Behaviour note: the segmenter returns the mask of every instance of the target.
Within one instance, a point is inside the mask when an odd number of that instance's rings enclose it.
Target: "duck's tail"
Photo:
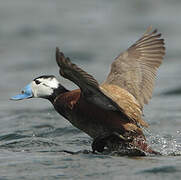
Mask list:
[[[156,151],[152,149],[150,145],[148,145],[148,143],[146,141],[145,137],[144,137],[140,135],[141,136],[139,136],[133,140],[133,143],[132,141],[133,146],[134,146],[139,149],[145,152],[146,153],[157,155],[161,155],[161,153]]]

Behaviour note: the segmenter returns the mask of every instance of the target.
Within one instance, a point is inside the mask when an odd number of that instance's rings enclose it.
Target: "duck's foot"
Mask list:
[[[112,134],[101,136],[98,137],[93,140],[92,147],[93,153],[97,152],[95,151],[100,152],[102,152],[106,149],[103,149],[107,146],[107,142],[109,141],[114,142],[119,142],[125,140],[124,137],[116,133],[112,133]]]
[[[95,151],[99,152],[103,152],[104,150],[105,145],[106,147],[106,142],[105,137],[101,137],[103,136],[99,137],[98,137],[94,139],[91,146],[92,146],[93,153],[97,152]]]

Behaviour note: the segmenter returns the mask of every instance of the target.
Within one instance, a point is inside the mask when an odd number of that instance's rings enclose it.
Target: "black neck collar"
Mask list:
[[[55,88],[52,95],[47,97],[47,99],[51,101],[53,103],[56,97],[60,95],[61,94],[68,92],[70,90],[68,90],[64,87],[62,85],[58,85],[60,86],[56,89]]]

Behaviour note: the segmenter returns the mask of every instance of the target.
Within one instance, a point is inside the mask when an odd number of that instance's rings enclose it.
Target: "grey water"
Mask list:
[[[52,1],[44,0],[0,0],[0,116],[0,179],[4,180],[9,179],[17,180],[26,179],[42,180],[63,179],[112,179],[116,180],[123,179],[146,179],[169,180],[181,179],[181,69],[181,0],[153,0],[149,1],[141,0],[115,0],[111,1],[105,0],[56,0]],[[8,100],[11,96],[16,94],[35,77],[46,74],[53,74],[60,80],[63,85],[70,89],[77,88],[74,84],[60,77],[58,73],[58,68],[55,61],[55,47],[58,46],[74,62],[91,74],[101,83],[107,76],[112,61],[118,54],[126,49],[140,37],[150,24],[162,33],[166,44],[166,55],[163,63],[159,69],[152,100],[144,109],[144,118],[151,126],[144,130],[148,140],[152,147],[161,152],[164,156],[130,157],[119,157],[108,155],[97,155],[89,153],[92,139],[68,123],[64,118],[57,114],[49,102],[41,99],[34,99],[16,102]],[[65,151],[76,152],[82,151],[76,154],[70,154]]]

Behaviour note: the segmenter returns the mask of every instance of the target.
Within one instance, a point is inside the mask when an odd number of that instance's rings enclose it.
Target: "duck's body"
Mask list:
[[[118,131],[123,132],[124,117],[123,119],[118,112],[112,111],[108,111],[90,102],[85,101],[84,98],[81,97],[81,93],[80,89],[79,89],[64,93],[57,97],[53,103],[54,106],[57,111],[58,112],[71,122],[74,126],[80,129],[85,132],[94,139],[103,135],[109,134],[113,131]]]
[[[119,112],[115,111],[108,111],[92,103],[85,100],[81,95],[81,89],[74,89],[76,90],[63,92],[51,101],[56,111],[63,116],[72,124],[79,129],[83,131],[95,140],[99,141],[101,148],[95,147],[95,150],[102,151],[105,146],[108,147],[109,151],[120,151],[118,152],[125,155],[136,153],[136,155],[143,155],[143,152],[156,154],[158,153],[154,151],[147,145],[146,140],[141,128],[138,126],[136,121],[134,122],[130,119],[125,119],[125,115]],[[130,117],[134,117],[142,126],[147,126],[147,123],[144,122],[141,117],[142,112],[139,105],[134,97],[123,89],[115,85],[102,84],[99,88],[108,95],[120,105],[120,107],[124,107],[124,110],[128,113]],[[95,146],[99,146],[97,143]]]
[[[52,102],[53,105],[57,112],[58,112],[72,123],[73,125],[87,133],[87,134],[93,138],[99,137],[100,135],[109,134],[113,131],[119,131],[123,133],[126,129],[129,129],[129,125],[135,126],[132,129],[142,132],[141,130],[136,124],[134,125],[130,118],[130,120],[129,121],[125,120],[125,115],[117,111],[108,111],[92,103],[87,101],[82,97],[81,96],[81,92],[80,88],[75,90],[66,92],[61,94],[55,98]],[[132,115],[137,115],[136,113]],[[128,107],[131,108],[131,106]],[[110,94],[112,93],[111,91]],[[122,95],[121,98],[123,97]]]
[[[11,98],[16,100],[34,97],[38,97],[45,98],[51,101],[56,111],[66,118],[71,123],[76,127],[88,134],[94,140],[92,145],[93,151],[97,151],[102,152],[106,146],[109,151],[121,151],[128,155],[135,153],[141,155],[148,153],[157,154],[147,144],[141,126],[148,127],[148,125],[142,118],[142,113],[143,105],[148,102],[151,97],[156,71],[162,61],[165,51],[163,39],[159,39],[162,34],[156,34],[157,30],[149,33],[150,29],[148,29],[146,33],[133,45],[126,51],[118,56],[112,64],[111,71],[103,84],[99,84],[93,77],[74,64],[60,52],[58,47],[56,51],[56,59],[57,63],[60,68],[60,75],[72,81],[81,88],[71,91],[70,91],[65,88],[52,76],[42,76],[34,79],[32,83],[25,88],[23,94]]]

